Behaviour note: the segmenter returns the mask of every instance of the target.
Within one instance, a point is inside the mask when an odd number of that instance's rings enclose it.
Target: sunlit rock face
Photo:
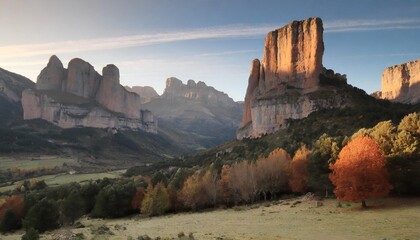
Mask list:
[[[75,58],[70,61],[67,70],[56,56],[52,56],[49,61],[48,65],[43,69],[37,79],[36,90],[25,90],[22,94],[22,104],[24,112],[24,119],[42,118],[63,128],[80,127],[114,128],[119,129],[138,129],[153,132],[157,131],[157,121],[150,112],[141,110],[140,96],[135,93],[127,91],[124,87],[120,85],[119,70],[115,65],[108,65],[103,68],[102,76],[96,72],[92,65],[81,59]]]
[[[298,119],[306,117],[312,112],[320,109],[338,107],[343,103],[338,99],[315,98],[313,93],[319,91],[321,80],[332,82],[337,81],[346,82],[346,76],[334,72],[323,67],[322,60],[324,50],[323,35],[323,26],[321,18],[311,18],[301,21],[293,21],[289,24],[268,34],[265,40],[262,61],[256,59],[252,61],[241,126],[237,132],[237,138],[259,137],[264,134],[272,133],[286,126],[286,119]]]
[[[384,70],[382,74],[382,89],[381,98],[386,99],[393,101],[405,103],[416,103],[420,102],[420,60],[417,60],[390,67]]]

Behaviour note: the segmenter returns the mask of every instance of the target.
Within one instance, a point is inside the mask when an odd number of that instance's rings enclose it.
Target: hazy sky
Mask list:
[[[121,84],[132,86],[153,86],[159,93],[163,92],[166,78],[173,76],[185,81],[189,79],[203,81],[219,90],[226,92],[236,100],[243,100],[246,89],[251,60],[262,57],[265,34],[270,31],[280,27],[292,21],[317,16],[323,18],[325,51],[323,62],[324,66],[347,75],[349,83],[370,93],[381,88],[381,73],[387,67],[420,58],[420,0],[414,0],[305,0],[272,0],[138,0],[134,1],[122,0],[36,0],[0,0],[0,67],[25,76],[35,81],[37,76],[52,54],[56,54],[66,67],[70,59],[78,57],[90,62],[100,74],[106,64],[113,63],[120,68]]]

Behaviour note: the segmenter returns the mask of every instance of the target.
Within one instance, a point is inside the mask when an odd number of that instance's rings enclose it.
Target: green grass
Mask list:
[[[58,156],[36,156],[32,157],[19,158],[5,157],[0,157],[0,171],[4,171],[8,169],[17,168],[17,169],[26,170],[40,168],[49,168],[60,167],[64,164],[71,165],[78,165],[75,159]]]
[[[47,175],[39,177],[36,178],[39,180],[44,180],[49,187],[61,185],[69,183],[74,182],[82,183],[87,181],[100,179],[107,178],[117,178],[121,177],[121,176],[124,171],[125,170],[119,170],[117,171],[106,172],[100,173],[74,174],[72,175],[67,173],[52,175]],[[24,181],[19,181],[11,185],[3,187],[0,188],[0,193],[9,191],[15,189],[16,185],[23,182]]]

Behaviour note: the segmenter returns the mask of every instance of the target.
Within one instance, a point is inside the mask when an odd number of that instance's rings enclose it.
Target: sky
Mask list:
[[[177,77],[185,82],[190,79],[203,82],[227,94],[237,101],[244,100],[252,59],[262,57],[265,36],[268,32],[281,27],[294,20],[302,20],[314,16],[322,18],[324,25],[324,52],[323,63],[325,67],[347,75],[348,83],[371,93],[381,89],[381,75],[384,68],[420,58],[420,0],[414,0],[260,0],[70,0],[0,0],[0,67],[27,77],[34,81],[47,63],[50,56],[56,54],[66,67],[71,58],[81,58],[90,63],[100,73],[107,64],[115,64],[120,70],[120,81],[122,85],[135,86],[152,86],[160,95],[164,91],[166,78]]]

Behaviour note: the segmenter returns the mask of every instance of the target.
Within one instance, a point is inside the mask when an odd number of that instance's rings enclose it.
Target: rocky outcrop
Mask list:
[[[158,93],[155,90],[155,89],[149,86],[132,86],[134,87],[125,86],[125,88],[127,91],[137,93],[140,97],[141,103],[146,103],[151,101],[151,100],[159,97]]]
[[[396,65],[388,68],[383,71],[382,76],[382,88],[381,99],[387,99],[393,101],[405,103],[416,103],[420,102],[420,59],[414,61],[408,62],[400,65]]]
[[[119,69],[114,65],[108,65],[103,68],[102,76],[96,72],[92,65],[85,61],[77,58],[70,61],[67,70],[56,56],[52,56],[49,61],[48,65],[43,69],[37,79],[36,90],[25,90],[22,94],[22,104],[24,112],[24,119],[42,118],[64,128],[79,127],[115,128],[120,129],[140,129],[152,132],[156,132],[157,126],[157,121],[150,112],[141,110],[140,97],[135,93],[129,92],[120,85],[119,78]]]
[[[271,133],[286,127],[286,119],[298,119],[306,117],[312,112],[320,109],[338,107],[342,105],[342,101],[333,97],[329,100],[325,98],[315,98],[313,93],[321,91],[324,85],[335,86],[346,84],[346,76],[324,68],[322,64],[322,60],[324,49],[322,20],[318,18],[310,18],[302,21],[294,21],[287,25],[268,34],[265,40],[263,57],[261,62],[257,59],[253,60],[249,77],[241,126],[237,132],[237,138],[258,137],[264,134]]]

